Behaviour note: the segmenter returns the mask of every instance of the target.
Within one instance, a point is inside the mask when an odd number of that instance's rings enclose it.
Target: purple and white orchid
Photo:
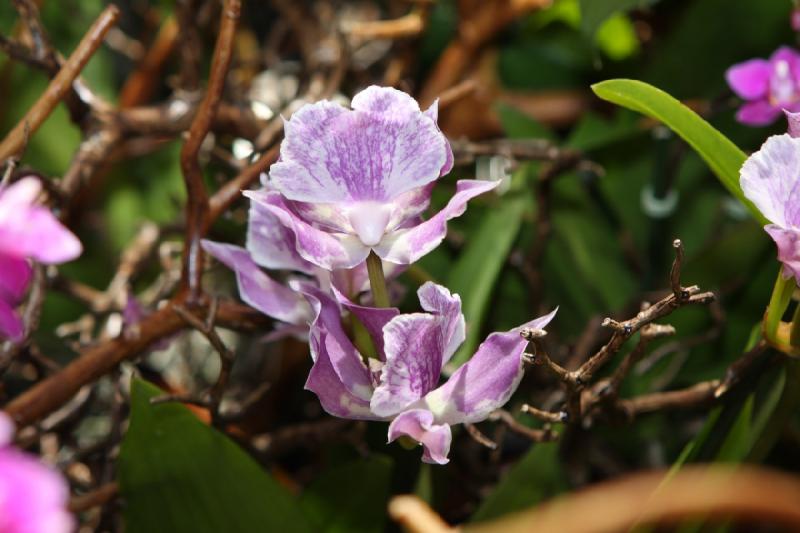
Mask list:
[[[459,296],[453,295],[444,287],[428,282],[420,287],[418,294],[424,313],[401,314],[395,308],[370,308],[355,304],[335,290],[333,297],[317,289],[305,291],[316,315],[310,331],[311,354],[314,362],[305,387],[317,395],[328,414],[344,418],[391,421],[388,432],[390,442],[406,435],[424,446],[423,461],[440,464],[447,463],[451,439],[450,425],[482,421],[496,409],[506,403],[519,384],[523,374],[523,352],[528,343],[519,335],[522,328],[542,329],[551,321],[556,311],[507,332],[491,334],[480,346],[472,358],[454,372],[446,382],[438,386],[442,369],[465,339],[465,324]],[[371,337],[378,355],[377,359],[365,359],[345,332],[340,315],[344,308],[363,324]]]
[[[40,463],[35,457],[22,452],[11,446],[14,429],[13,423],[8,415],[0,411],[0,533],[68,533],[74,529],[74,520],[67,510],[69,491],[66,481],[55,471]]]
[[[787,134],[772,136],[763,144],[760,150],[752,154],[745,162],[740,171],[740,185],[745,195],[761,212],[771,222],[763,228],[776,243],[778,248],[778,258],[783,264],[783,275],[785,279],[792,277],[800,284],[800,137],[800,114],[786,112],[789,125]]]
[[[773,53],[769,59],[753,59],[731,66],[726,73],[726,78],[731,89],[740,97],[746,101],[738,111],[736,117],[738,121],[744,124],[758,126],[770,124],[781,115],[782,110],[800,111],[800,53],[789,47],[781,47]]]
[[[21,302],[32,276],[31,259],[46,264],[57,264],[72,260],[80,255],[82,248],[79,240],[61,224],[48,209],[36,204],[42,186],[36,178],[29,177],[5,187],[0,187],[0,337],[18,341],[24,336],[24,324],[15,309]]]
[[[295,252],[307,261],[326,270],[352,268],[364,262],[372,250],[383,260],[398,264],[410,264],[434,249],[445,237],[447,221],[464,213],[468,200],[497,186],[498,182],[465,179],[458,182],[456,192],[444,209],[424,222],[419,215],[429,206],[433,183],[452,169],[453,157],[448,141],[437,126],[437,103],[423,113],[415,100],[403,92],[390,88],[371,86],[353,97],[350,110],[329,100],[303,106],[285,123],[285,138],[281,146],[280,159],[270,168],[268,186],[261,190],[244,193],[257,205],[273,214],[293,235]]]

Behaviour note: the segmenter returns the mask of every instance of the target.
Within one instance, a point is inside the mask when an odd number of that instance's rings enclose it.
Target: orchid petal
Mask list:
[[[403,412],[395,418],[389,426],[388,437],[388,442],[391,442],[402,436],[408,436],[421,443],[424,448],[422,460],[427,463],[438,464],[445,464],[449,462],[448,455],[452,439],[452,434],[448,424],[434,424],[434,415],[429,411],[422,409],[416,409]]]
[[[424,406],[434,413],[437,422],[451,424],[476,422],[484,419],[492,412],[506,403],[516,389],[523,375],[523,363],[522,358],[527,342],[519,334],[521,328],[542,329],[552,320],[558,310],[556,310],[505,333],[493,333],[482,343],[471,359],[457,370],[445,384],[429,393],[422,402]]]
[[[765,226],[765,230],[775,242],[778,248],[778,259],[783,265],[783,272],[784,278],[794,277],[800,284],[800,229],[788,229],[772,224]]]
[[[452,169],[454,165],[454,157],[449,141],[446,145],[447,152],[445,161],[440,171],[440,176],[443,176],[449,173]],[[439,101],[437,98],[429,107],[429,108],[422,113],[429,118],[437,125],[437,129],[441,131],[438,126],[438,115]]]
[[[261,204],[257,202],[251,202],[249,213],[247,240],[246,247],[255,262],[262,267],[275,270],[291,270],[311,274],[316,270],[316,266],[301,257],[296,250],[294,233],[290,229],[283,225],[279,219]]]
[[[19,342],[22,338],[24,334],[24,324],[22,320],[15,310],[12,305],[0,298],[0,338],[4,337],[14,342]]]
[[[247,250],[237,246],[205,240],[201,244],[208,253],[223,263],[235,272],[240,294],[243,301],[266,315],[281,321],[293,324],[306,324],[312,314],[308,304],[298,293],[275,281],[271,278],[258,267]]]
[[[766,97],[769,89],[769,82],[772,71],[772,68],[769,61],[762,59],[753,59],[732,66],[727,71],[725,75],[728,83],[732,90],[740,97],[746,100],[758,100]]]
[[[274,186],[290,200],[317,203],[381,200],[388,200],[398,195],[431,182],[438,178],[447,158],[447,141],[432,121],[420,112],[418,105],[410,96],[391,88],[369,87],[352,98],[352,112],[330,102],[320,102],[303,107],[286,123],[286,137],[281,148],[281,160],[270,168],[270,177]]]
[[[787,127],[788,133],[791,137],[796,138],[800,137],[800,112],[793,112],[787,109],[784,109],[784,113],[787,119]],[[800,11],[799,14],[800,17]]]
[[[793,138],[785,134],[768,138],[759,151],[752,154],[744,163],[740,172],[740,184],[745,195],[761,212],[771,222],[781,227],[800,226],[800,138]]]
[[[781,111],[779,107],[773,105],[766,100],[757,100],[746,103],[740,107],[736,114],[737,121],[743,124],[754,126],[762,126],[770,124],[779,116]]]
[[[257,202],[274,215],[283,225],[294,233],[297,252],[305,259],[316,265],[329,270],[340,268],[352,268],[365,260],[369,253],[370,249],[362,244],[357,237],[349,235],[328,233],[312,226],[292,212],[279,193],[268,191],[249,191],[244,193],[253,201]]]
[[[401,411],[430,392],[438,383],[445,357],[449,358],[463,340],[464,326],[460,297],[451,295],[447,289],[429,282],[420,287],[418,292],[422,305],[429,313],[402,314],[392,319],[383,329],[386,363],[382,370],[379,385],[372,396],[371,407],[376,414],[383,416],[391,416]]]
[[[445,237],[447,229],[447,221],[463,214],[466,209],[467,202],[474,197],[493,189],[499,185],[500,181],[466,180],[460,180],[457,184],[456,194],[452,197],[445,208],[428,220],[410,228],[395,231],[385,237],[378,245],[373,248],[377,255],[387,261],[403,264],[411,264],[437,247]]]
[[[32,274],[32,268],[27,260],[0,253],[0,299],[4,300],[10,304],[15,305],[20,302],[30,282]]]
[[[355,303],[344,296],[337,288],[333,287],[333,292],[339,304],[353,315],[364,325],[371,337],[374,343],[379,356],[384,360],[384,343],[383,332],[384,326],[394,318],[400,314],[398,308],[378,308],[362,306]]]

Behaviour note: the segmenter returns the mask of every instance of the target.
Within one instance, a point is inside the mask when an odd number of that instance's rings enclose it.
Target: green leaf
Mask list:
[[[279,531],[312,531],[299,505],[289,493],[260,468],[257,463],[225,436],[202,423],[184,406],[174,403],[151,405],[149,399],[162,393],[159,389],[143,381],[133,380],[131,395],[131,423],[123,442],[119,462],[120,489],[126,503],[124,507],[125,530],[129,533],[177,533]]]
[[[567,486],[565,477],[558,454],[559,448],[556,442],[534,444],[528,453],[515,465],[510,469],[494,490],[484,501],[470,519],[471,522],[483,521],[488,520],[533,506],[543,500],[566,490]]]
[[[641,81],[622,79],[603,81],[592,86],[593,91],[600,98],[641,113],[660,121],[681,136],[705,161],[727,189],[737,198],[746,205],[757,221],[762,224],[769,223],[753,204],[746,199],[739,185],[739,171],[746,158],[745,154],[731,141],[693,111],[668,94],[655,87]]]
[[[452,292],[460,295],[467,328],[465,341],[447,367],[455,368],[469,359],[473,354],[479,343],[484,318],[489,305],[493,288],[500,274],[519,231],[524,213],[531,203],[529,195],[522,193],[510,193],[484,215],[479,227],[469,240],[449,276],[446,284]]]
[[[358,531],[363,533],[384,531],[392,468],[392,460],[385,456],[376,455],[331,468],[321,475],[302,495],[300,503],[309,520],[315,523],[315,531],[327,533]]]

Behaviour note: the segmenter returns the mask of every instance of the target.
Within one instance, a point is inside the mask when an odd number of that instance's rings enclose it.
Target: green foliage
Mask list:
[[[692,146],[705,161],[727,189],[738,199],[747,206],[754,218],[763,224],[767,223],[763,216],[744,196],[739,185],[739,171],[747,156],[727,138],[682,103],[659,89],[640,81],[619,79],[602,82],[592,86],[593,91],[601,98],[639,112],[663,122]]]
[[[486,498],[470,520],[475,522],[488,520],[532,506],[567,489],[564,474],[558,455],[559,446],[556,442],[536,444],[508,471],[491,494]]]
[[[124,510],[126,530],[131,533],[171,532],[176,533],[278,531],[300,532],[313,530],[303,510],[291,495],[235,444],[223,435],[199,421],[186,407],[176,403],[151,405],[149,400],[162,392],[146,382],[133,380],[131,396],[131,422],[122,446],[119,463],[119,478],[122,495],[126,503]]]

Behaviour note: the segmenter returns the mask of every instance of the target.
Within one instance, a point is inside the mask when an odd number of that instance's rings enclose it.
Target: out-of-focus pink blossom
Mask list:
[[[738,111],[736,117],[740,123],[756,126],[769,124],[779,117],[783,109],[796,112],[800,110],[800,53],[789,47],[781,47],[773,53],[769,59],[753,59],[731,66],[726,73],[727,82],[733,91],[745,101]]]
[[[68,533],[74,530],[74,520],[67,510],[69,492],[67,483],[58,473],[42,464],[33,456],[22,452],[10,445],[13,434],[13,423],[7,415],[0,410],[0,533]]]

